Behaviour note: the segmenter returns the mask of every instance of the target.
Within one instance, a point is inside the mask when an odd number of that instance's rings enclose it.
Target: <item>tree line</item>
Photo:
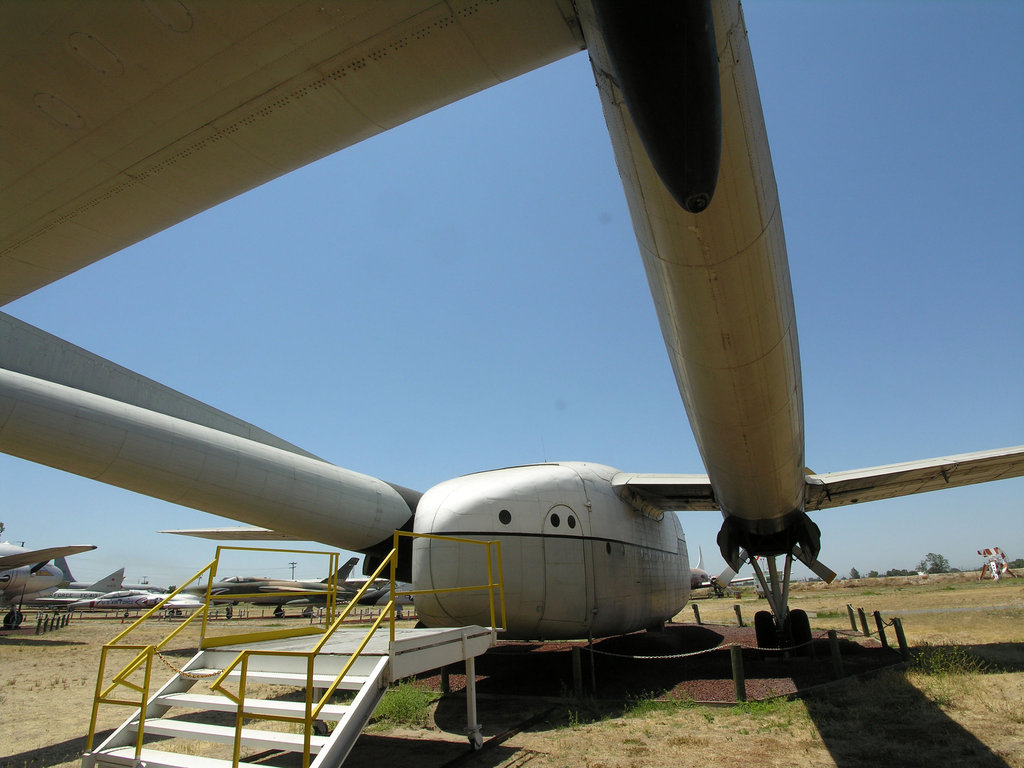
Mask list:
[[[873,569],[867,573],[867,578],[898,576],[913,576],[922,573],[932,574],[947,573],[957,573],[963,570],[951,566],[949,560],[944,555],[936,553],[928,553],[917,565],[914,569],[890,569],[883,573]],[[1024,568],[1024,558],[1018,558],[1008,563],[1011,569]],[[861,573],[855,568],[851,568],[849,579],[856,579],[862,578]]]

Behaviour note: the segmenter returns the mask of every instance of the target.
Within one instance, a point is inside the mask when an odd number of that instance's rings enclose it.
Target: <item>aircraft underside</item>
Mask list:
[[[689,566],[677,509],[719,509],[725,518],[717,543],[731,568],[751,556],[768,556],[767,573],[754,563],[775,615],[759,621],[759,637],[773,645],[806,635],[805,620],[788,616],[788,589],[794,557],[821,574],[820,535],[807,510],[1023,474],[1024,451],[1017,449],[826,481],[805,470],[803,394],[795,309],[776,181],[742,11],[733,0],[633,5],[609,0],[515,0],[511,2],[333,5],[329,15],[316,3],[209,6],[169,27],[145,4],[83,4],[71,15],[48,3],[10,5],[13,73],[0,89],[10,161],[0,242],[0,300],[10,301],[268,180],[472,93],[587,48],[668,358],[707,475],[669,477],[658,500],[646,495],[655,484],[594,464],[539,465],[481,473],[442,483],[423,494],[332,464],[242,421],[6,316],[0,317],[0,451],[292,537],[382,557],[396,528],[501,541],[510,637],[574,637],[611,634],[658,625],[681,610],[689,596]],[[416,588],[479,580],[481,566],[421,540],[408,564]],[[482,598],[450,595],[417,606],[427,623],[481,622]],[[68,104],[81,102],[87,121]]]

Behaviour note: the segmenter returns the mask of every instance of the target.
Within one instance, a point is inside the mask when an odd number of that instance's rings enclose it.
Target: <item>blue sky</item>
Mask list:
[[[450,477],[484,469],[544,460],[588,460],[636,472],[703,472],[667,361],[585,53],[448,107],[242,195],[6,307],[15,316],[272,431],[342,466],[421,490]],[[748,3],[745,11],[783,209],[802,353],[808,466],[827,472],[1024,443],[1024,206],[1021,128],[1024,123],[1024,5],[1016,3],[779,3]],[[91,542],[100,548],[72,559],[77,579],[94,579],[125,565],[128,581],[179,582],[213,557],[213,543],[157,534],[159,528],[229,525],[220,519],[0,455],[0,512],[9,540],[39,546]],[[912,566],[931,551],[963,568],[981,564],[975,550],[997,544],[1014,557],[1024,556],[1023,479],[815,513],[823,534],[822,560],[841,573]],[[700,546],[712,571],[724,565],[714,543],[720,515],[688,512],[681,516],[693,560]],[[246,567],[266,575],[287,576],[294,557],[274,554]],[[299,557],[298,577],[318,575]]]

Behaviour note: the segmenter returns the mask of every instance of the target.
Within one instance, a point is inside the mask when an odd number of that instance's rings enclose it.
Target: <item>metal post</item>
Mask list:
[[[870,637],[870,631],[867,622],[866,616],[862,607],[857,609],[862,630],[864,637]]]
[[[446,696],[451,693],[450,680],[450,673],[448,667],[446,666],[441,668],[441,693]]]
[[[902,658],[905,662],[909,662],[911,657],[902,625],[902,620],[898,617],[894,617],[893,621],[893,625]]]
[[[734,686],[734,694],[737,702],[746,701],[745,683],[742,652],[742,647],[738,644],[733,644],[730,648]]]
[[[588,646],[590,667],[591,691],[596,695],[597,688],[596,683],[596,658],[593,649],[593,637],[591,633],[589,637]]]
[[[884,624],[879,611],[874,611],[873,613],[880,642],[885,649],[889,647],[884,630]]]
[[[691,604],[695,619],[698,625],[702,624],[698,606],[696,603]]]
[[[838,679],[842,678],[844,674],[843,664],[836,630],[830,629],[828,633],[829,644],[832,658],[834,675]]]
[[[466,693],[467,715],[467,734],[470,742],[471,748],[475,750],[480,749],[483,743],[481,726],[477,721],[475,668],[475,658],[471,656],[466,659]]]
[[[582,668],[581,659],[581,652],[579,646],[573,646],[571,650],[571,654],[573,681],[573,685],[574,695],[578,698],[583,698],[583,692]]]
[[[851,626],[851,630],[855,632],[857,631],[857,625],[852,604],[847,604],[848,613]]]
[[[741,610],[741,606],[738,604],[734,604],[734,610],[737,618],[738,626],[743,627],[745,626],[742,617]]]

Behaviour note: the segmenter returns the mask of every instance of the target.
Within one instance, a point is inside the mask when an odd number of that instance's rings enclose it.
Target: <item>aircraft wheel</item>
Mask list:
[[[20,611],[16,611],[15,628],[20,627],[24,619],[24,614]]]
[[[325,721],[317,719],[313,723],[313,731],[315,735],[322,736],[327,736],[329,733],[329,729],[328,725]]]
[[[276,618],[283,618],[285,615],[284,609],[279,606],[274,609],[273,616]]]
[[[16,613],[13,609],[4,616],[3,625],[3,629],[14,629],[16,626]]]
[[[808,617],[805,611],[798,609],[790,611],[785,623],[786,625],[786,636],[789,642],[794,646],[803,646],[796,651],[801,655],[809,653],[810,650],[808,646],[804,645],[812,640],[812,636]]]
[[[754,625],[757,644],[759,648],[777,648],[779,644],[777,631],[774,618],[771,612],[767,611],[757,611],[754,617]]]

